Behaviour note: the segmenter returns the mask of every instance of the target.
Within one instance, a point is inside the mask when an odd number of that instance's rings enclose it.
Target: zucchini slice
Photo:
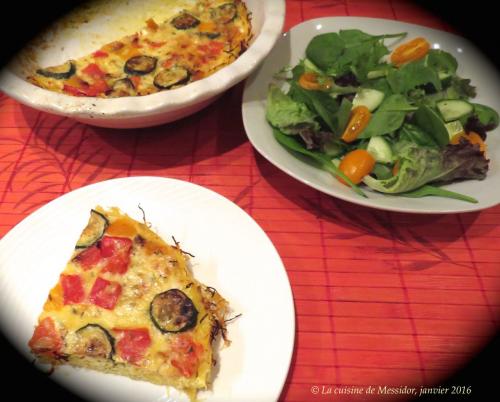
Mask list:
[[[172,67],[172,68],[160,71],[154,78],[154,84],[157,88],[162,89],[170,89],[177,85],[182,85],[187,83],[190,79],[191,75],[189,71],[185,68],[177,66]]]
[[[74,63],[70,60],[60,65],[36,70],[36,73],[45,77],[59,79],[67,79],[71,77],[75,73],[76,69]]]
[[[181,30],[185,30],[193,28],[199,25],[200,23],[200,19],[199,21],[196,17],[186,12],[184,12],[172,19],[171,23],[176,29]]]
[[[83,231],[76,245],[75,249],[81,249],[90,247],[102,238],[106,230],[109,225],[108,219],[102,214],[92,209],[91,214],[89,221],[87,225]]]
[[[231,22],[236,18],[237,14],[237,9],[235,4],[231,3],[225,3],[211,10],[211,15],[215,22],[222,24],[227,24]]]
[[[206,37],[210,39],[215,39],[221,36],[221,33],[217,32],[206,32],[200,31],[198,35]]]
[[[127,78],[123,78],[118,80],[113,83],[112,90],[106,95],[109,97],[114,97],[135,96],[136,94],[136,90],[131,80]]]
[[[198,312],[190,298],[185,293],[178,289],[170,289],[170,290],[157,294],[153,299],[150,305],[150,317],[154,325],[163,333],[172,333],[183,332],[194,327],[197,321]]]
[[[146,56],[142,55],[140,56],[135,56],[127,60],[126,65],[125,63],[124,70],[126,74],[133,75],[144,75],[150,73],[155,70],[157,63],[157,58],[150,56]]]
[[[115,341],[108,331],[98,324],[89,324],[75,331],[76,338],[76,353],[87,356],[94,357],[99,357],[108,359],[112,359],[115,352]]]

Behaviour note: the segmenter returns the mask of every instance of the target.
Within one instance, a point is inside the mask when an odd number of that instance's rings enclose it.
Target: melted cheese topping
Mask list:
[[[78,96],[114,97],[144,95],[167,89],[172,89],[208,76],[234,61],[247,48],[251,35],[251,25],[249,15],[243,2],[239,0],[198,0],[195,4],[166,20],[159,22],[149,19],[145,28],[139,32],[103,46],[91,54],[61,65],[38,70],[27,78],[33,84],[52,91]],[[127,68],[127,62],[138,56],[145,56],[155,63],[151,71],[146,72]],[[173,2],[171,8],[178,11],[177,5]],[[180,70],[182,75],[175,79]]]
[[[218,294],[196,281],[189,272],[184,255],[178,247],[169,246],[146,226],[120,213],[116,207],[108,211],[98,208],[96,210],[107,218],[109,222],[105,235],[132,239],[133,244],[127,271],[123,274],[102,271],[102,261],[91,267],[82,267],[75,257],[84,251],[76,250],[62,274],[67,275],[78,275],[82,280],[85,297],[83,302],[76,304],[64,304],[63,289],[59,282],[50,293],[39,320],[49,317],[55,322],[57,330],[64,340],[63,350],[58,353],[63,356],[81,355],[82,348],[78,341],[78,330],[90,324],[99,326],[116,339],[121,335],[114,329],[147,329],[151,342],[142,359],[134,364],[136,369],[133,377],[175,386],[181,389],[194,391],[208,387],[212,365],[212,331],[217,322],[223,326],[228,307],[226,301]],[[150,315],[150,305],[155,296],[171,289],[179,289],[190,298],[198,312],[197,321],[193,328],[177,333],[162,333],[154,324]],[[90,302],[88,296],[97,277],[119,283],[122,289],[120,297],[112,310],[100,307]],[[201,347],[196,350],[197,358],[196,366],[192,375],[186,375],[172,361],[186,351],[176,349],[176,345],[186,337]],[[112,358],[113,366],[112,371],[105,361],[102,367],[96,367],[95,362],[89,364],[79,361],[77,365],[131,376],[125,366],[130,365],[116,350]],[[124,368],[120,372],[120,363]]]

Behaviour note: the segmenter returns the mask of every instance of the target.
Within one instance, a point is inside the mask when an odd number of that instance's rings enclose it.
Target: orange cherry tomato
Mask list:
[[[451,140],[450,141],[451,144],[455,145],[459,144],[462,138],[467,141],[468,141],[472,144],[476,144],[479,145],[480,151],[484,153],[487,149],[487,146],[479,134],[475,132],[471,131],[469,133],[461,132],[453,136]]]
[[[348,143],[355,141],[361,132],[365,129],[369,122],[371,118],[371,113],[366,106],[358,106],[352,109],[350,118],[346,128],[341,138],[344,141]]]
[[[467,140],[467,134],[463,131],[461,131],[453,136],[450,141],[450,144],[455,145],[459,144],[461,139]]]
[[[478,133],[471,131],[468,134],[468,140],[473,144],[478,144],[480,148],[480,151],[484,153],[487,149],[487,145],[486,144]]]
[[[430,45],[425,38],[419,37],[412,40],[401,45],[395,49],[391,55],[391,62],[397,66],[401,66],[403,64],[420,59],[426,55],[430,49]]]
[[[332,87],[333,83],[332,79],[328,77],[323,77],[313,72],[304,72],[299,78],[298,82],[300,86],[304,89],[309,90],[317,90],[322,91],[328,90]]]
[[[346,154],[342,160],[339,166],[340,171],[346,175],[354,184],[359,184],[366,175],[370,173],[373,169],[375,164],[375,160],[371,154],[367,151],[362,149],[357,149]],[[337,179],[344,184],[348,184],[340,178]]]

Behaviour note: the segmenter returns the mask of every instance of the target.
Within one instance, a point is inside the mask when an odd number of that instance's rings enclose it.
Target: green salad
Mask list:
[[[306,49],[304,58],[295,66],[284,67],[274,78],[287,83],[282,85],[271,84],[268,93],[266,115],[277,141],[291,152],[310,159],[319,167],[329,172],[360,195],[365,196],[363,185],[382,193],[409,197],[440,196],[471,202],[478,202],[471,196],[445,190],[439,185],[459,180],[481,180],[486,177],[489,165],[485,140],[488,133],[499,125],[499,114],[489,106],[473,102],[476,92],[470,81],[457,75],[458,61],[448,52],[432,48],[425,38],[416,38],[400,45],[390,52],[385,42],[404,39],[406,33],[374,36],[356,29],[318,35],[311,40]]]

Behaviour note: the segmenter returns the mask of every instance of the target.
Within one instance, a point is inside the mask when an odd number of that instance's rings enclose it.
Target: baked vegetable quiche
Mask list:
[[[73,96],[100,97],[116,97],[148,95],[159,91],[173,89],[201,79],[210,75],[237,59],[246,48],[251,37],[251,24],[249,14],[242,0],[197,0],[190,10],[182,10],[171,18],[160,23],[148,18],[145,28],[141,31],[105,45],[88,55],[74,60],[69,60],[60,65],[38,69],[26,79],[39,87]]]
[[[214,341],[220,334],[226,343],[226,319],[229,307],[227,302],[215,289],[202,284],[193,278],[186,265],[186,256],[177,243],[173,246],[167,244],[144,223],[137,222],[114,208],[107,210],[98,207],[92,211],[88,224],[81,234],[71,258],[55,286],[50,292],[29,344],[32,351],[41,361],[55,365],[67,364],[125,376],[158,384],[170,385],[187,392],[193,399],[198,390],[209,388],[212,377]]]

